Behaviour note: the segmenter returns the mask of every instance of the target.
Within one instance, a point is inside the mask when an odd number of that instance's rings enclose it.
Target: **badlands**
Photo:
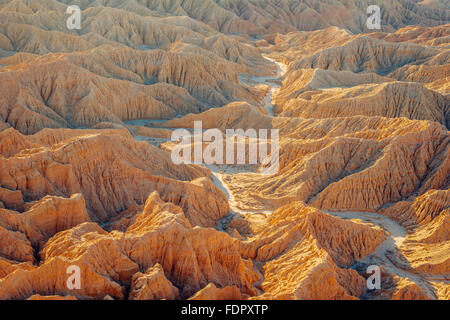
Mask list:
[[[0,0],[0,300],[156,300],[327,299],[366,300],[450,300],[450,4],[449,0],[105,0]],[[177,143],[170,138],[176,129],[192,130],[199,121],[205,130],[279,130],[279,169],[269,175],[261,173],[265,165],[175,164],[171,155]],[[381,6],[381,30],[367,29],[368,6]],[[80,28],[69,29],[67,7],[79,6]],[[374,288],[368,285],[374,265],[379,271],[380,286]]]

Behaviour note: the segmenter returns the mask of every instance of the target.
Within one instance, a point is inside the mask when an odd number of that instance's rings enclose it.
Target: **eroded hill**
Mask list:
[[[133,300],[190,299],[450,299],[450,249],[449,216],[450,194],[449,5],[438,1],[236,0],[114,0],[101,2],[58,0],[0,0],[0,299],[54,300],[59,299],[129,299]],[[175,129],[193,129],[196,121],[201,121],[203,129],[216,129],[223,134],[229,129],[279,129],[279,170],[264,176],[265,163],[248,166],[191,164],[175,164],[171,152],[177,143],[170,138]],[[380,31],[366,30],[367,5],[381,5],[383,27]],[[80,5],[82,29],[67,30],[67,5]],[[381,268],[381,289],[368,290],[368,266]],[[79,289],[67,286],[68,270],[75,267],[81,271],[82,285]],[[211,143],[202,141],[194,146],[206,149]],[[272,137],[265,142],[274,146]]]

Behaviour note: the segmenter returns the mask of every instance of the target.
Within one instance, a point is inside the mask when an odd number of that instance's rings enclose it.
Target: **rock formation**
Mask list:
[[[0,73],[2,95],[0,117],[5,122],[23,133],[32,134],[44,128],[77,127],[90,127],[102,122],[111,122],[120,124],[124,121],[145,118],[161,119],[173,117],[179,114],[203,111],[206,107],[202,100],[213,105],[220,106],[232,100],[245,99],[255,103],[263,93],[240,84],[233,64],[224,60],[222,68],[218,66],[218,61],[204,56],[182,53],[166,53],[160,50],[154,50],[149,52],[107,47],[100,47],[86,53],[73,55],[59,54],[51,54],[17,65],[13,76],[10,72]],[[137,61],[128,61],[129,56],[135,57]],[[126,59],[127,66],[117,62]],[[47,78],[46,74],[53,74],[52,78]],[[104,59],[109,54],[111,61]]]
[[[171,161],[170,155],[143,142],[136,142],[126,130],[101,130],[83,131],[58,130],[42,132],[28,138],[10,129],[13,135],[5,134],[5,145],[9,136],[18,137],[26,144],[34,141],[44,140],[40,148],[24,149],[20,153],[7,158],[0,157],[1,178],[0,183],[3,189],[19,190],[27,200],[37,200],[48,194],[69,197],[75,193],[82,193],[87,201],[87,206],[94,220],[105,221],[125,210],[135,202],[142,203],[152,191],[159,189],[163,198],[185,207],[192,223],[208,226],[215,226],[218,220],[228,212],[228,205],[223,194],[206,178],[209,174],[208,170],[199,167],[174,165]]]
[[[133,275],[132,283],[132,287],[130,295],[130,299],[135,300],[159,300],[163,299],[172,300],[179,296],[179,290],[175,287],[172,284],[164,275],[164,271],[161,265],[157,264],[153,267],[148,269],[145,274],[139,273],[139,272]]]
[[[55,301],[59,300],[63,301],[72,300],[77,300],[75,297],[71,296],[48,296],[34,295],[27,299],[28,300],[34,300]]]
[[[449,233],[450,177],[450,68],[449,57],[450,21],[448,1],[380,0],[138,0],[82,1],[60,0],[0,0],[0,300],[139,300],[382,299],[405,300],[450,299],[450,237]],[[255,164],[175,164],[171,154],[178,142],[171,139],[175,129],[193,129],[196,121],[201,121],[203,129],[236,130],[278,130],[279,140],[273,135],[256,140],[259,152],[265,144],[273,151]],[[374,4],[381,6],[381,30],[367,30],[367,7]],[[68,30],[66,9],[70,5],[81,6],[81,29]],[[368,284],[371,266],[379,267],[382,287],[373,291]],[[263,175],[269,160],[279,159],[279,170]],[[251,138],[237,143],[245,148],[245,161],[250,157]],[[208,148],[213,141],[194,141],[195,147]],[[229,137],[217,142],[234,142]]]
[[[302,94],[290,93],[296,97],[290,99],[287,103],[281,104],[278,110],[281,116],[309,118],[329,118],[348,117],[353,115],[380,116],[393,118],[404,117],[411,119],[436,121],[446,125],[450,125],[450,118],[449,99],[440,94],[426,88],[420,84],[414,83],[392,82],[379,85],[361,85],[346,89],[323,89],[309,90]]]
[[[30,270],[22,269],[9,274],[0,281],[0,298],[5,299],[27,298],[32,292],[44,295],[59,295],[69,291],[66,286],[66,269],[72,265],[79,266],[82,276],[81,290],[71,292],[76,296],[87,298],[98,298],[108,295],[115,298],[124,298],[125,286],[132,286],[131,297],[146,299],[174,298],[178,296],[177,291],[168,281],[182,289],[181,296],[187,298],[211,282],[220,286],[233,285],[237,286],[242,294],[251,295],[257,294],[252,284],[258,281],[259,277],[252,268],[253,263],[240,257],[240,243],[226,234],[212,229],[192,227],[181,208],[161,200],[154,192],[148,199],[143,212],[137,216],[133,224],[124,232],[115,231],[107,233],[94,223],[85,223],[66,231],[59,233],[48,242],[41,253],[41,265]],[[138,270],[147,270],[146,274],[140,274]],[[166,278],[162,270],[166,271]]]
[[[224,288],[218,288],[212,283],[211,283],[191,297],[189,300],[241,300],[241,294],[239,290],[236,286],[231,286],[233,287],[228,286]]]
[[[380,211],[381,213],[399,221],[408,231],[407,235],[403,244],[400,248],[400,252],[392,257],[398,260],[398,263],[411,272],[419,274],[423,277],[430,277],[434,279],[431,282],[435,290],[435,296],[441,299],[449,299],[448,293],[444,290],[450,266],[450,259],[448,253],[450,249],[449,215],[450,193],[448,190],[431,190],[419,197],[400,202]],[[422,258],[426,255],[426,259]]]
[[[271,177],[244,173],[226,176],[225,180],[230,188],[241,209],[255,209],[276,208],[288,201],[302,200],[321,208],[354,211],[370,211],[377,210],[385,204],[401,200],[414,192],[424,193],[432,188],[446,188],[448,184],[448,173],[449,141],[448,130],[436,122],[424,121],[412,121],[401,118],[390,119],[386,118],[357,116],[344,118],[310,119],[277,117],[273,118],[257,113],[257,109],[250,106],[229,106],[210,110],[204,113],[170,121],[166,125],[192,127],[195,120],[202,121],[205,129],[211,126],[215,119],[221,118],[217,123],[217,128],[278,128],[280,132],[280,171]],[[405,176],[400,172],[411,172]],[[391,168],[399,168],[394,173]],[[229,121],[224,114],[229,114]]]

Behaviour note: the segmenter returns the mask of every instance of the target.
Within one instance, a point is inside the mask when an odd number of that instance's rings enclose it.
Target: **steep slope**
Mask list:
[[[0,0],[0,299],[58,300],[263,299],[449,299],[450,111],[449,2],[433,0],[110,0],[106,1],[66,0]],[[262,161],[278,159],[277,150],[256,165],[175,165],[170,153],[178,142],[170,140],[175,128],[193,129],[195,121],[202,121],[203,129],[256,129],[279,129],[279,168],[269,175],[261,174],[270,165]],[[69,30],[66,25],[68,5],[81,6],[81,30]],[[381,5],[381,30],[367,30],[368,5]],[[381,268],[381,290],[368,290],[366,282],[371,264]],[[81,289],[69,289],[70,270],[81,271]],[[257,147],[278,145],[274,135],[259,140]],[[249,159],[251,139],[241,142]],[[193,142],[204,149],[213,142]]]
[[[83,275],[83,288],[72,293],[76,296],[87,298],[101,298],[107,295],[116,298],[125,298],[125,286],[133,285],[133,297],[138,296],[138,282],[151,281],[151,277],[163,277],[161,267],[168,278],[162,282],[169,280],[183,290],[179,293],[187,298],[211,282],[221,286],[226,285],[236,285],[243,294],[256,294],[252,286],[260,277],[253,271],[251,262],[240,257],[238,241],[221,232],[205,228],[193,228],[179,207],[162,201],[154,192],[148,199],[143,212],[136,217],[136,221],[124,233],[115,231],[109,234],[102,230],[98,225],[91,223],[82,224],[68,231],[59,233],[49,241],[41,254],[42,264],[29,270],[23,269],[8,275],[0,280],[0,298],[5,299],[26,298],[32,294],[51,295],[64,293],[68,291],[65,285],[66,268],[71,265],[79,266]],[[148,271],[146,281],[138,270],[159,269],[159,275],[152,275],[152,271]],[[140,290],[140,294],[146,294]]]
[[[448,130],[436,122],[422,121],[413,121],[402,118],[396,119],[357,116],[345,118],[311,119],[271,118],[258,112],[256,108],[249,106],[227,107],[210,110],[204,113],[170,121],[164,125],[192,128],[194,121],[203,121],[203,129],[217,127],[223,130],[227,128],[275,128],[280,130],[280,171],[270,177],[249,173],[225,175],[225,180],[240,208],[244,210],[257,210],[272,209],[291,201],[301,200],[323,209],[334,209],[354,211],[367,211],[376,210],[385,204],[401,200],[414,192],[421,194],[432,188],[447,188],[449,172],[449,139]],[[212,120],[220,118],[220,122]]]
[[[311,90],[299,95],[285,103],[281,103],[277,110],[281,116],[290,117],[317,118],[328,118],[347,117],[356,115],[373,116],[379,116],[392,118],[405,117],[410,119],[435,121],[450,127],[450,99],[435,92],[425,88],[420,84],[412,83],[392,82],[379,85],[360,85],[347,89],[331,88]]]
[[[398,220],[408,228],[408,233],[405,241],[400,248],[401,256],[395,254],[394,258],[398,259],[400,264],[413,272],[430,279],[438,298],[445,299],[449,298],[448,294],[440,294],[439,288],[446,285],[449,277],[448,272],[450,265],[450,260],[448,254],[450,250],[449,216],[450,196],[450,191],[448,190],[431,190],[421,196],[397,203],[380,211],[384,214]]]
[[[258,261],[266,262],[262,268],[264,276],[262,287],[264,294],[257,299],[355,299],[363,294],[366,281],[354,270],[346,268],[372,251],[385,239],[384,231],[377,228],[332,217],[313,208],[306,206],[302,203],[298,202],[282,207],[269,216],[260,234],[248,242],[248,250],[244,255],[249,255]]]
[[[79,131],[70,137],[70,131],[58,141],[52,141],[50,146],[42,145],[38,148],[20,150],[20,153],[8,157],[0,156],[0,186],[12,190],[20,190],[27,201],[39,199],[49,194],[69,197],[75,193],[82,193],[87,201],[87,205],[94,220],[106,222],[135,203],[143,203],[148,195],[155,190],[159,190],[163,198],[186,208],[186,212],[192,223],[210,226],[215,226],[218,220],[228,212],[228,205],[223,194],[214,187],[208,178],[209,174],[208,170],[198,167],[174,165],[170,159],[170,155],[144,142],[136,142],[126,130]],[[43,138],[46,136],[39,134],[34,139]],[[28,140],[23,135],[22,140]],[[8,133],[3,132],[7,138]]]
[[[427,45],[440,47],[440,45],[444,47],[448,45],[450,34],[450,25],[441,25],[443,26],[429,27],[409,26],[398,30],[394,33],[373,33],[369,36],[392,42],[410,42]]]
[[[427,60],[441,53],[440,49],[411,43],[393,43],[377,39],[367,36],[359,36],[341,46],[337,47],[333,47],[327,50],[323,50],[311,56],[302,59],[290,65],[292,69],[309,68],[314,68],[359,72],[374,72],[380,75],[387,75],[391,72],[407,64],[413,63],[418,64]]]

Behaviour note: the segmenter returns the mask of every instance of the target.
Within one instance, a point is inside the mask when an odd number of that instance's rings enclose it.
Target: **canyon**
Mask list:
[[[58,0],[0,0],[0,300],[446,300],[450,299],[450,8],[447,1],[374,1],[382,7],[382,30],[368,30],[366,24],[369,1],[237,0],[116,0],[101,2]],[[264,143],[272,151],[259,160],[273,160],[277,149],[277,171],[266,173],[271,161],[241,164],[223,163],[177,163],[172,157],[177,145],[174,133],[182,129],[190,135],[201,122],[200,136],[213,129],[223,134],[217,144],[227,146],[226,130],[277,131],[279,135],[254,144],[260,152]],[[67,30],[67,5],[79,5],[81,12],[81,30]],[[79,288],[67,286],[68,270],[75,265],[81,273]],[[380,269],[380,289],[369,289],[370,265]],[[244,139],[245,160],[251,157],[250,139]],[[206,149],[214,142],[198,140],[191,145]]]

